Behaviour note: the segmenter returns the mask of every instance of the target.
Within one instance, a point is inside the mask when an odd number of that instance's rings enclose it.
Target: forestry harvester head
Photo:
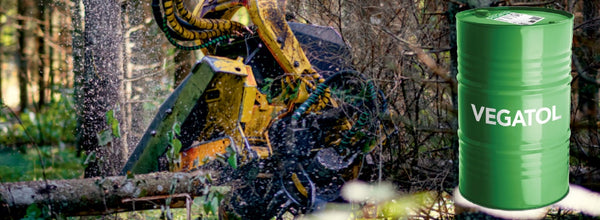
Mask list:
[[[357,178],[364,160],[379,142],[381,127],[378,118],[385,108],[385,103],[372,81],[352,69],[347,61],[351,51],[333,28],[288,22],[284,13],[285,0],[224,0],[202,1],[191,11],[183,5],[183,0],[153,0],[152,5],[155,20],[170,42],[181,50],[201,50],[205,56],[194,66],[191,72],[165,101],[123,169],[123,173],[144,173],[166,170],[176,172],[188,172],[227,163],[219,178],[242,183],[232,187],[233,191],[228,201],[234,214],[245,219],[262,219],[280,215],[287,211],[294,213],[315,211],[325,203],[338,199],[341,186],[346,181]],[[250,24],[242,24],[231,19],[240,14],[248,15]]]

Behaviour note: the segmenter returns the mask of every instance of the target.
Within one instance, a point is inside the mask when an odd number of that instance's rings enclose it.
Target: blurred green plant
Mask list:
[[[180,135],[181,129],[181,125],[177,122],[175,122],[172,127],[172,131],[167,133],[169,146],[166,156],[170,169],[171,170],[175,170],[181,163],[181,156],[179,153],[182,147],[182,143],[181,142],[176,136]]]
[[[345,184],[342,189],[341,194],[344,199],[349,202],[348,204],[332,203],[327,204],[324,210],[302,217],[303,220],[347,219],[404,219],[417,218],[430,219],[447,218],[449,211],[445,209],[442,214],[437,206],[439,206],[439,198],[435,192],[427,191],[401,195],[399,194],[391,183],[370,184],[358,181],[353,181]]]
[[[106,146],[106,145],[114,140],[114,138],[120,138],[121,136],[121,132],[118,119],[117,119],[114,108],[105,113],[107,128],[97,133],[97,137],[99,145],[102,146]]]
[[[76,148],[63,145],[57,147],[45,146],[39,148],[39,151],[30,149],[23,153],[9,148],[0,149],[0,182],[33,181],[43,179],[43,173],[44,171],[47,179],[67,179],[78,178],[82,176],[84,168],[82,162],[85,157],[76,157]],[[45,168],[41,166],[40,158],[44,160]]]
[[[63,95],[59,100],[50,103],[39,112],[34,112],[27,109],[22,113],[15,115],[4,105],[1,106],[0,117],[0,148],[5,147],[17,147],[22,150],[27,146],[35,143],[40,146],[50,145],[55,146],[66,143],[75,143],[75,132],[77,120],[75,111],[73,104],[72,97]]]
[[[22,220],[40,220],[51,219],[51,216],[49,215],[50,211],[49,211],[47,206],[42,206],[42,208],[38,207],[38,205],[34,204],[32,204],[27,208],[26,213],[26,214]]]

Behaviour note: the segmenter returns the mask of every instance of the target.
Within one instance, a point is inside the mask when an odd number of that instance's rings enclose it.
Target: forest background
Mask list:
[[[201,55],[197,53],[178,50],[170,45],[152,19],[150,1],[36,0],[0,0],[0,105],[0,182],[23,181],[50,178],[61,179],[116,175],[137,143],[163,101]],[[455,14],[465,9],[492,6],[520,6],[543,7],[567,11],[575,15],[573,46],[570,161],[571,169],[570,181],[596,191],[600,191],[600,145],[598,99],[600,80],[600,0],[381,0],[300,0],[287,2],[287,13],[295,20],[335,28],[352,50],[351,56],[347,58],[357,70],[371,78],[384,93],[393,116],[385,125],[393,131],[385,143],[372,153],[376,164],[372,172],[375,179],[392,182],[399,191],[412,192],[427,190],[450,193],[457,184],[457,150],[456,49]],[[110,125],[110,117],[118,123],[119,132],[106,146],[99,143],[98,135]],[[186,5],[195,5],[197,1],[189,0]]]

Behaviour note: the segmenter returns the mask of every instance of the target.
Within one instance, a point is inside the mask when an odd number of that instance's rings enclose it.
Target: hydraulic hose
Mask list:
[[[207,40],[211,38],[217,37],[225,34],[225,32],[221,30],[215,29],[210,29],[199,31],[195,31],[184,28],[181,24],[176,18],[176,13],[173,7],[173,0],[164,0],[163,2],[164,16],[168,24],[172,30],[183,38],[187,40]]]
[[[202,49],[228,39],[232,37],[230,33],[243,30],[243,25],[237,22],[224,19],[211,19],[195,18],[184,6],[182,0],[153,0],[152,5],[153,15],[160,28],[165,34],[169,42],[181,50],[193,50]],[[178,43],[178,41],[193,41],[198,40],[204,41],[202,45],[189,46],[185,46]],[[181,14],[183,18],[179,17],[177,13]],[[176,7],[177,11],[175,10],[174,6]]]
[[[167,28],[163,28],[166,26],[165,18],[164,20],[161,10],[161,4],[162,4],[160,0],[153,0],[151,5],[154,18],[159,27],[166,35],[171,37],[172,39],[179,40],[187,40],[181,37],[175,32],[167,26]]]
[[[229,20],[223,19],[207,19],[203,18],[199,19],[195,18],[185,7],[182,0],[175,0],[175,6],[178,12],[185,21],[195,27],[201,30],[211,29],[212,30],[220,30],[225,32],[242,31],[244,27],[241,23]]]

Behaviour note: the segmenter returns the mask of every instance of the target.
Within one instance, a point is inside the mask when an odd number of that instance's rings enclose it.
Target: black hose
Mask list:
[[[162,1],[160,0],[153,0],[151,6],[152,8],[153,16],[160,30],[162,31],[167,35],[177,40],[184,41],[190,41],[180,36],[175,31],[170,28],[166,24],[165,20],[163,17],[161,10]],[[167,28],[163,28],[166,26],[168,27]]]
[[[182,41],[192,41],[182,37],[176,32],[167,25],[165,15],[162,14],[161,9],[161,5],[164,3],[160,0],[152,0],[152,9],[154,18],[160,30],[164,32],[166,36],[168,41],[173,45],[179,49],[188,51],[192,50],[196,50],[208,47],[228,39],[232,37],[229,35],[225,35],[217,37],[206,42],[200,45],[192,46],[185,46],[178,43],[177,40]],[[195,29],[198,29],[196,27],[184,21],[180,17],[175,16],[178,22],[185,28],[192,27]]]

